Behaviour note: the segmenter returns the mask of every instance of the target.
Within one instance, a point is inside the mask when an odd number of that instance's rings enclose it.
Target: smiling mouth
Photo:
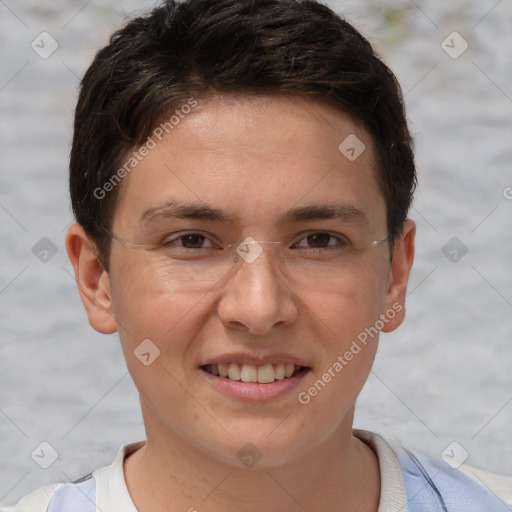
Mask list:
[[[282,380],[290,378],[301,372],[308,370],[310,368],[287,363],[283,363],[267,364],[259,366],[247,364],[229,363],[220,363],[201,366],[202,370],[210,374],[221,378],[248,383],[254,383],[267,384],[272,383],[276,380]]]

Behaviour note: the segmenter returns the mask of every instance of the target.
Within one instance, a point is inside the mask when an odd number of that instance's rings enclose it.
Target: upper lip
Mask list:
[[[269,364],[276,364],[280,363],[287,364],[293,364],[297,366],[309,367],[310,366],[304,359],[285,353],[270,353],[262,355],[256,355],[248,353],[238,353],[227,353],[209,358],[199,365],[202,366],[217,364],[221,363],[223,364],[234,363],[258,366]]]

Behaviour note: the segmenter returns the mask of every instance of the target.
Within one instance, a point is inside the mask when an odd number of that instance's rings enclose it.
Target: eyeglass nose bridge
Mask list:
[[[279,244],[284,245],[284,242],[280,241],[263,241],[257,240],[252,237],[248,236],[241,243],[227,244],[227,247],[236,247],[236,252],[240,258],[241,258],[247,263],[252,263],[263,253],[263,249],[262,244]]]

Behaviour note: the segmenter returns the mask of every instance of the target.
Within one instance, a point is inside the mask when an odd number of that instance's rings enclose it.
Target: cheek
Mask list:
[[[134,360],[134,352],[140,351],[139,346],[145,340],[150,340],[157,348],[152,350],[156,353],[160,351],[159,362],[166,360],[165,365],[169,364],[170,369],[179,371],[179,365],[184,363],[183,356],[198,327],[203,324],[197,318],[201,311],[201,295],[194,290],[174,289],[161,280],[155,279],[155,275],[139,262],[126,258],[115,265],[115,272],[111,277],[111,288],[113,309],[123,349],[129,368],[138,369],[140,361]]]
[[[323,323],[331,338],[343,340],[355,336],[365,328],[374,324],[385,307],[386,295],[389,267],[385,261],[377,260],[369,265],[360,265],[354,268],[340,279],[333,283],[327,282],[317,282],[315,287],[305,290],[298,288],[294,290],[302,303],[306,306],[305,317],[316,317],[319,323]]]
[[[323,306],[318,309],[318,319],[313,327],[317,337],[317,342],[322,345],[322,357],[312,376],[298,391],[297,401],[306,413],[304,417],[304,427],[306,431],[313,428],[318,430],[318,435],[327,436],[337,429],[341,420],[351,415],[351,411],[370,373],[378,346],[379,330],[375,327],[380,311],[373,302],[377,288],[373,287],[366,288],[354,287],[324,298]],[[323,418],[319,427],[317,418]]]
[[[363,385],[371,369],[377,348],[379,333],[382,328],[381,316],[384,312],[387,283],[386,266],[378,262],[373,266],[365,267],[364,273],[356,273],[341,282],[337,287],[327,287],[304,296],[304,314],[312,323],[310,330],[314,332],[317,342],[322,348],[322,356],[315,378],[321,377],[315,389],[305,390],[310,398],[317,394],[322,397],[317,403],[330,402],[340,404],[350,402],[350,398],[355,399]]]
[[[174,292],[166,287],[162,287],[146,273],[124,266],[123,279],[116,279],[112,291],[115,315],[122,347],[128,369],[142,399],[158,414],[166,410],[167,404],[171,403],[181,410],[188,410],[190,406],[180,384],[185,381],[195,357],[193,341],[197,336],[197,332],[203,323],[198,318],[201,312],[200,296],[196,293]]]
[[[192,300],[186,293],[176,293],[169,284],[159,276],[158,270],[151,266],[151,268],[140,254],[127,252],[119,255],[113,252],[111,267],[111,289],[114,313],[117,321],[121,324],[121,331],[125,331],[131,335],[146,336],[155,335],[183,311],[187,308]]]

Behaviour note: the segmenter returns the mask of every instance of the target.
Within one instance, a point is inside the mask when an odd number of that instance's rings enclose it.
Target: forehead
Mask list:
[[[325,103],[300,97],[262,96],[235,96],[231,95],[199,100],[197,106],[179,119],[161,138],[153,136],[152,148],[123,180],[113,223],[133,225],[147,220],[147,211],[175,202],[202,204],[206,207],[224,210],[232,222],[254,223],[258,221],[272,223],[286,211],[315,204],[334,204],[362,210],[373,223],[385,214],[384,200],[377,183],[372,140],[364,128],[349,115]]]

